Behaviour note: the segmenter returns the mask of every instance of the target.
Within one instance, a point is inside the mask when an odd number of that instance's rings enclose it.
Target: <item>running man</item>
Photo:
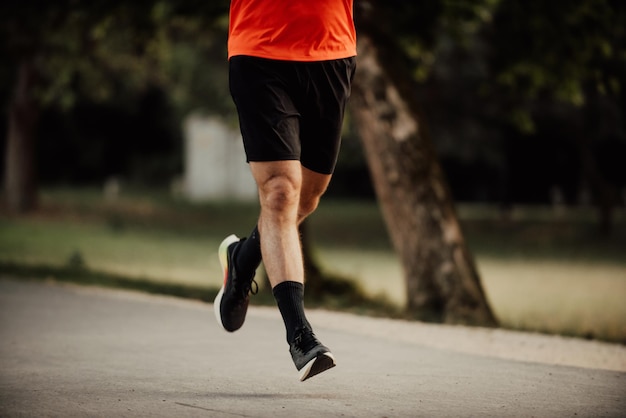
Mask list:
[[[230,92],[237,108],[246,157],[257,185],[260,202],[260,213],[257,225],[246,239],[230,235],[220,244],[219,255],[224,274],[224,284],[214,302],[216,318],[226,331],[234,332],[243,325],[249,302],[249,294],[256,292],[255,272],[262,260],[284,322],[291,356],[302,381],[335,366],[335,360],[330,350],[317,339],[304,313],[304,271],[298,225],[315,210],[331,179],[338,156],[345,107],[350,94],[356,63],[356,35],[353,20],[353,0],[231,0],[228,45]]]

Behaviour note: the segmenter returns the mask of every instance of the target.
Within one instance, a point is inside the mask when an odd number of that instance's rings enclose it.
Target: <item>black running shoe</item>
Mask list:
[[[308,328],[302,328],[297,332],[294,340],[290,345],[290,352],[295,365],[300,372],[300,381],[303,381],[335,366],[335,361],[334,357],[328,348],[323,345],[316,337],[312,330]]]
[[[237,245],[240,240],[236,235],[231,235],[224,239],[219,248],[218,253],[224,276],[224,282],[214,301],[214,311],[218,321],[226,331],[233,332],[239,329],[243,325],[247,311],[249,302],[249,292],[255,294],[259,288],[252,290],[252,283],[256,286],[256,282],[251,278],[247,280],[238,277],[232,261],[237,249]]]

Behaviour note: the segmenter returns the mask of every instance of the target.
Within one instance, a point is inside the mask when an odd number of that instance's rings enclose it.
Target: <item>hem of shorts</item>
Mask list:
[[[249,158],[245,161],[249,164],[251,162],[269,162],[292,161],[300,161],[301,165],[306,168],[317,173],[327,175],[332,175],[334,172],[334,167],[331,169],[321,169],[318,167],[312,167],[308,164],[302,162],[299,157],[284,157],[286,158],[257,159]]]
[[[294,160],[299,161],[300,157],[296,155],[292,156],[270,157],[268,158],[264,157],[260,158],[252,157],[248,157],[246,160],[247,163],[254,162],[271,162],[288,161],[292,161]]]

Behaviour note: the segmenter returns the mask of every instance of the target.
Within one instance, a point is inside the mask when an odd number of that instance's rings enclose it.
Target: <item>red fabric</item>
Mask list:
[[[356,34],[353,21],[353,0],[231,0],[230,11],[228,50],[229,58],[236,55],[246,55],[272,59],[298,61],[316,61],[345,58],[356,55]]]

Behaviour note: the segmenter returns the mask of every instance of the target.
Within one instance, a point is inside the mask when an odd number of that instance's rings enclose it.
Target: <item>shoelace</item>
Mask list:
[[[247,291],[251,293],[252,295],[256,295],[258,292],[258,286],[257,282],[253,278],[250,283],[247,287]]]
[[[294,338],[294,344],[301,352],[305,353],[307,352],[316,346],[318,342],[312,330],[308,329],[304,329]]]
[[[233,284],[233,290],[236,294],[240,294],[243,300],[249,293],[255,296],[258,292],[258,283],[252,278],[250,282],[243,283],[239,280],[235,280]]]

